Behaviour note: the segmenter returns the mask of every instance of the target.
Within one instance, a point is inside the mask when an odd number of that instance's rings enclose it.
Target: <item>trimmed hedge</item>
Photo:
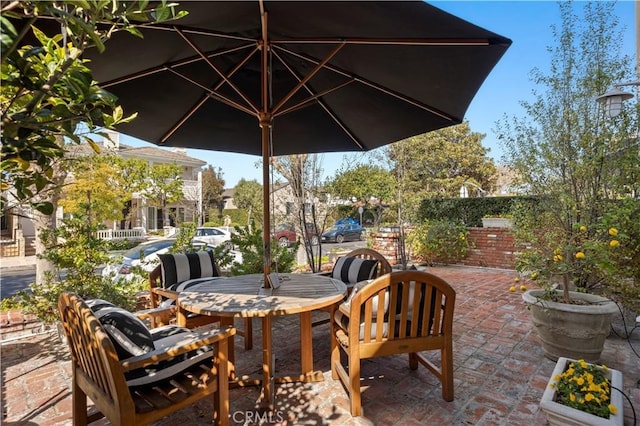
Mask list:
[[[478,227],[482,226],[482,218],[488,216],[509,215],[513,206],[516,202],[536,204],[537,199],[532,197],[506,196],[503,197],[461,198],[428,198],[423,200],[419,208],[418,217],[422,220],[449,220],[457,218],[468,227]]]

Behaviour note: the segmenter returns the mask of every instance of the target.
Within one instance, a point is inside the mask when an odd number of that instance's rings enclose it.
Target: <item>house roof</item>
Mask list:
[[[142,158],[148,160],[152,160],[156,162],[169,163],[176,163],[182,165],[186,165],[194,167],[204,167],[207,163],[199,159],[188,156],[185,151],[177,149],[167,149],[152,147],[134,147],[120,143],[117,149],[117,154],[126,158]],[[94,154],[93,149],[87,144],[80,144],[78,145],[71,145],[67,147],[67,151],[74,156],[86,156]],[[110,149],[102,142],[95,143],[102,151],[106,151]]]

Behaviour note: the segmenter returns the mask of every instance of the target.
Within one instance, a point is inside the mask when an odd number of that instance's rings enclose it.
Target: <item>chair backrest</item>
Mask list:
[[[149,285],[151,304],[153,308],[158,307],[162,301],[162,297],[153,291],[156,287],[163,289],[169,287],[172,283],[168,285],[164,282],[164,278],[167,274],[166,269],[172,269],[171,276],[178,276],[176,265],[175,257],[187,258],[187,255],[182,254],[180,255],[165,255],[159,256],[160,262],[149,274]],[[191,255],[199,266],[197,275],[194,271],[194,278],[221,276],[222,274],[220,268],[213,258],[213,256],[204,256],[192,253]],[[203,263],[208,263],[209,260],[211,262],[204,267],[199,267]],[[192,273],[189,270],[185,275],[191,277]],[[165,270],[163,275],[163,267]],[[180,262],[184,264],[186,262]],[[169,263],[169,265],[164,264]]]
[[[117,354],[112,342],[93,312],[80,297],[71,293],[63,293],[59,298],[58,307],[66,337],[71,351],[74,380],[78,383],[82,383],[83,390],[102,412],[111,419],[118,419],[122,413],[135,413],[135,408]]]
[[[345,256],[350,257],[355,257],[366,260],[377,260],[378,262],[376,269],[372,278],[376,278],[386,274],[392,272],[392,268],[388,260],[380,253],[372,249],[364,248],[360,248],[354,250],[350,252]]]
[[[397,353],[416,352],[451,345],[455,292],[451,286],[439,277],[422,271],[396,271],[382,276],[367,284],[356,287],[343,308],[349,309],[349,339],[353,344],[358,340],[360,345],[372,345],[367,351],[373,356],[380,356]],[[411,344],[402,343],[403,340],[413,340]]]

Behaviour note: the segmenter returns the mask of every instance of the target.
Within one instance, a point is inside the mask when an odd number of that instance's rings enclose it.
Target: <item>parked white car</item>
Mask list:
[[[233,250],[233,244],[229,241],[231,238],[231,233],[229,230],[218,227],[197,227],[195,233],[194,240],[203,241],[211,245],[216,246],[220,245],[225,244],[229,250]]]
[[[133,272],[137,266],[148,272],[154,269],[159,263],[158,255],[167,253],[176,240],[172,238],[170,239],[161,239],[141,244],[128,250],[120,255],[114,257],[114,262],[111,262],[104,267],[101,274],[106,277],[110,277],[115,281],[122,278],[128,281],[134,279],[135,275]],[[214,249],[213,245],[203,241],[193,240],[192,245],[196,250],[209,249]],[[236,252],[231,252],[235,260],[242,259]]]

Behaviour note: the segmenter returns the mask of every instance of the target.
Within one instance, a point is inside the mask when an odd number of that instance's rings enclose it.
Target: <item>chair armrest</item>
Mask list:
[[[124,372],[139,369],[156,363],[194,350],[198,348],[212,344],[228,338],[236,334],[236,329],[232,326],[225,326],[212,328],[206,327],[196,330],[192,330],[184,339],[180,341],[180,344],[169,348],[153,350],[145,354],[129,358],[120,362],[122,368]]]
[[[160,326],[165,325],[170,323],[170,318],[175,315],[176,311],[176,306],[171,306],[151,308],[134,312],[133,313],[135,316],[144,321],[148,321],[148,327],[150,324],[150,328],[155,328]]]
[[[175,291],[161,288],[155,288],[151,289],[152,294],[153,293],[169,299],[178,299],[179,294],[180,293]]]

